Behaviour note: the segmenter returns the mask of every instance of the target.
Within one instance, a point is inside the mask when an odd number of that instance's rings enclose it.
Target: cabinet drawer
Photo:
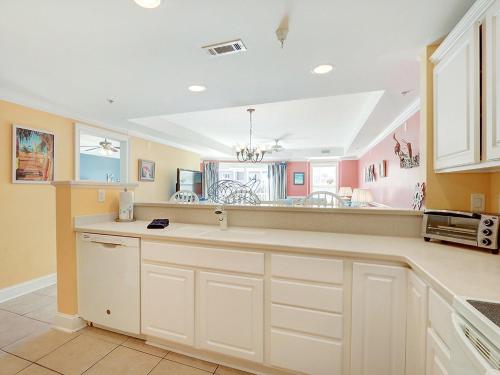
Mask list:
[[[271,285],[271,298],[272,302],[300,307],[315,309],[324,311],[341,313],[343,306],[342,288],[338,287],[313,285],[304,283],[278,280],[272,280]]]
[[[342,371],[342,344],[328,339],[315,338],[290,332],[272,329],[271,334],[271,347],[270,362],[272,365],[312,375],[340,375]]]
[[[323,336],[340,339],[342,338],[343,328],[343,320],[341,315],[326,312],[309,310],[302,308],[272,304],[271,309],[271,325],[277,328],[281,328],[304,332],[310,334]]]
[[[271,272],[272,276],[296,279],[301,280],[323,282],[327,283],[342,284],[343,280],[343,261],[334,259],[298,256],[283,255],[273,254],[271,257]]]
[[[449,348],[452,338],[453,330],[451,316],[453,311],[450,305],[440,296],[433,290],[431,288],[429,295],[429,319],[430,325],[448,347]]]
[[[236,250],[225,250],[206,247],[194,246],[160,242],[146,241],[142,241],[142,260],[161,262],[189,266],[207,268],[262,275],[264,272],[264,254],[256,252]]]

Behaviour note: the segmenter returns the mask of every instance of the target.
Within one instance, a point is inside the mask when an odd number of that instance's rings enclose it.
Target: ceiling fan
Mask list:
[[[80,148],[87,148],[87,149],[83,151],[87,152],[90,151],[99,150],[99,154],[100,153],[104,155],[111,155],[114,153],[119,152],[120,147],[119,146],[115,146],[105,138],[104,141],[99,142],[97,146],[80,146]]]
[[[276,153],[280,152],[284,150],[284,147],[279,143],[281,139],[278,138],[274,140],[275,142],[275,144],[271,146],[270,150],[272,153]]]

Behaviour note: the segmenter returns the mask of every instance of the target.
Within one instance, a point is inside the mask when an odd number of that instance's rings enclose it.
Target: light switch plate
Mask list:
[[[105,190],[103,189],[99,189],[98,192],[98,202],[102,203],[103,202],[105,201]]]
[[[482,193],[472,193],[471,196],[471,211],[474,212],[484,212],[485,210],[485,195]]]

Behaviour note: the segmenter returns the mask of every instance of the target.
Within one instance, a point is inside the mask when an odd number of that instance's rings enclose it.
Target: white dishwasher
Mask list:
[[[78,285],[78,309],[80,317],[90,322],[120,331],[138,334],[140,333],[140,240],[136,238],[86,233],[81,233],[78,238],[77,245]]]

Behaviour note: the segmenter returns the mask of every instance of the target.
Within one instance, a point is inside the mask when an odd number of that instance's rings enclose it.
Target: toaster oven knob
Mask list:
[[[487,246],[491,245],[491,240],[487,238],[483,238],[481,241],[482,245]]]
[[[490,229],[483,229],[482,232],[483,235],[487,236],[491,236],[492,234],[492,230]]]
[[[484,225],[488,227],[492,226],[493,225],[493,221],[491,219],[488,219],[484,220]]]

